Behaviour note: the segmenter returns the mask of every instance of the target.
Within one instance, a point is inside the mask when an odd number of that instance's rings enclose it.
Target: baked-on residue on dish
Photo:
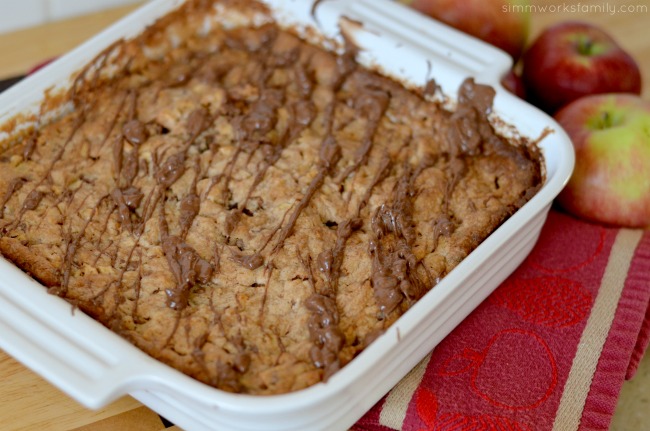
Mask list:
[[[543,182],[541,155],[533,143],[501,137],[489,122],[494,90],[467,79],[458,92],[458,106],[452,113],[418,93],[355,63],[353,48],[338,55],[301,41],[294,33],[269,22],[259,26],[204,30],[203,17],[221,3],[244,12],[265,13],[257,2],[191,1],[132,40],[115,43],[79,74],[63,101],[75,106],[70,112],[4,147],[0,155],[0,252],[48,288],[152,356],[205,383],[227,391],[255,394],[274,394],[295,391],[325,380],[356,356],[509,217],[535,194]]]

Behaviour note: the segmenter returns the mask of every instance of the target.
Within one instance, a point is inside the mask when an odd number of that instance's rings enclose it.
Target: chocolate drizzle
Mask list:
[[[323,140],[319,150],[318,172],[316,176],[309,185],[305,193],[292,212],[286,225],[284,225],[280,231],[278,240],[273,250],[275,252],[282,248],[286,240],[291,234],[297,220],[301,213],[308,205],[314,195],[322,185],[325,178],[332,170],[340,158],[340,148],[337,142],[331,135],[327,135]]]
[[[2,199],[0,202],[0,218],[4,218],[4,209],[6,205],[15,193],[20,190],[27,180],[20,178],[15,178],[9,182],[9,184]]]
[[[374,136],[379,126],[380,121],[388,107],[390,97],[387,93],[380,90],[375,90],[371,88],[366,88],[354,102],[354,106],[359,112],[363,118],[366,118],[367,123],[363,137],[361,147],[357,150],[357,154],[354,163],[344,170],[340,177],[343,179],[359,168],[363,164],[367,163],[368,157],[373,144]]]
[[[371,227],[374,237],[369,244],[369,251],[372,257],[372,271],[371,280],[380,310],[383,315],[387,315],[394,311],[405,298],[410,304],[420,298],[428,289],[427,283],[417,271],[420,262],[416,257],[413,250],[416,237],[413,218],[414,202],[416,195],[414,184],[418,174],[426,167],[426,163],[415,169],[406,164],[403,173],[395,187],[393,193],[392,202],[383,204],[376,209],[371,221]]]
[[[164,189],[168,188],[176,182],[185,172],[185,162],[186,156],[185,151],[180,151],[168,157],[159,167],[155,175],[158,184]]]
[[[168,305],[172,308],[178,310],[184,309],[188,304],[189,291],[197,283],[208,283],[213,273],[213,268],[211,264],[200,257],[196,251],[189,245],[183,242],[179,237],[173,236],[165,236],[162,240],[162,247],[169,264],[171,270],[176,280],[177,284],[174,289],[167,289],[166,293],[168,297]]]
[[[179,220],[181,232],[181,236],[184,237],[186,236],[194,220],[198,214],[200,209],[200,200],[198,196],[194,193],[190,193],[183,198],[180,203],[180,211]]]
[[[305,301],[306,308],[312,313],[308,325],[310,336],[314,345],[310,351],[310,356],[313,362],[316,367],[325,369],[325,374],[324,378],[326,379],[338,370],[341,365],[338,357],[338,353],[345,343],[345,337],[338,327],[339,321],[339,314],[337,306],[334,300],[326,295],[314,294]]]
[[[74,263],[75,256],[79,248],[87,228],[97,213],[97,208],[106,197],[102,197],[99,201],[93,208],[90,216],[84,223],[79,233],[74,237],[69,230],[66,236],[66,240],[65,254],[63,262],[63,267],[61,285],[50,288],[50,292],[59,295],[65,295],[67,292],[70,280],[72,267]]]
[[[133,231],[133,225],[131,219],[131,211],[128,205],[127,205],[125,197],[122,190],[115,188],[111,193],[111,197],[116,205],[119,219],[122,225],[129,231]]]
[[[193,247],[183,241],[180,237],[169,234],[166,220],[164,215],[161,211],[160,221],[161,241],[162,249],[168,263],[170,269],[176,281],[174,288],[166,289],[167,301],[168,306],[176,310],[182,311],[188,304],[190,290],[198,283],[206,283],[210,281],[214,271],[212,264],[202,258]]]
[[[123,136],[129,143],[133,145],[138,146],[142,144],[146,141],[148,137],[148,133],[146,127],[140,120],[134,119],[125,123],[122,128],[122,132]]]
[[[264,258],[258,253],[251,255],[247,255],[240,253],[235,252],[232,257],[233,261],[246,268],[252,270],[259,268],[264,265]]]

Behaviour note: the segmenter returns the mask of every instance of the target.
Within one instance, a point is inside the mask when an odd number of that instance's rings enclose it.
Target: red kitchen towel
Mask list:
[[[583,222],[552,209],[538,243],[525,261],[508,279],[353,427],[355,431],[494,430],[532,431],[555,430],[608,430],[624,379],[632,377],[650,339],[650,231],[608,228]]]

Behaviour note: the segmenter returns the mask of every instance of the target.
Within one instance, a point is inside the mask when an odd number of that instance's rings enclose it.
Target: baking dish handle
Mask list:
[[[348,34],[360,48],[360,61],[368,66],[381,63],[381,71],[390,75],[404,77],[412,84],[422,87],[433,75],[443,86],[443,94],[455,94],[462,80],[469,76],[474,77],[478,82],[498,86],[502,77],[512,66],[512,59],[507,53],[480,40],[424,15],[396,1],[354,0],[331,0],[317,4],[316,10],[308,12],[314,24],[328,36],[335,39],[340,38],[341,29]],[[378,37],[382,39],[381,50],[375,49]]]
[[[47,293],[45,288],[0,257],[0,323],[0,348],[80,403],[89,408],[98,408],[129,392],[136,376],[142,376],[142,370],[136,370],[132,363],[147,364],[155,361],[143,354],[135,362],[133,356],[142,352],[134,350],[130,344],[117,335],[106,331],[104,327],[62,299]]]

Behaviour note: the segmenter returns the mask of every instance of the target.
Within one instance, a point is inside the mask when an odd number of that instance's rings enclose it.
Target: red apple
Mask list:
[[[523,55],[523,68],[522,77],[530,102],[551,114],[564,105],[580,97],[592,94],[611,93],[628,93],[641,94],[641,76],[639,68],[634,59],[618,45],[616,41],[603,30],[589,23],[571,21],[557,24],[545,29]]]
[[[512,56],[515,62],[519,59],[527,42],[530,25],[530,13],[528,0],[466,0],[462,1],[452,0],[400,0],[400,1],[429,16],[476,37],[504,50]]]
[[[521,76],[511,69],[501,78],[501,84],[505,89],[514,94],[522,99],[526,100],[526,93]]]
[[[601,94],[583,97],[567,105],[556,113],[555,118],[571,137],[576,153],[575,169],[567,185],[558,197],[557,202],[570,213],[589,220],[611,225],[627,227],[650,227],[650,102],[632,94]]]

